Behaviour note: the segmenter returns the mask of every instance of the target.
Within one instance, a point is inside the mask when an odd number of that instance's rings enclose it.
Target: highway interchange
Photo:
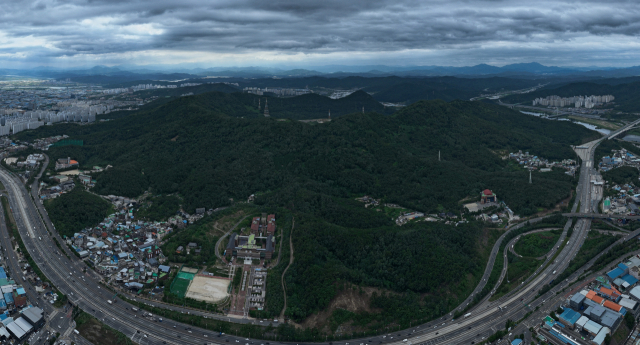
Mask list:
[[[198,344],[251,343],[266,344],[266,341],[245,339],[227,335],[219,338],[217,332],[208,331],[167,320],[160,322],[142,318],[143,311],[133,312],[130,305],[122,301],[112,304],[106,302],[114,299],[114,293],[100,286],[100,276],[90,270],[83,274],[86,265],[72,255],[70,259],[60,253],[47,229],[53,227],[38,201],[34,203],[19,178],[0,168],[0,180],[7,189],[7,195],[21,236],[30,254],[42,271],[62,293],[66,294],[73,303],[111,327],[120,331],[139,344]],[[357,344],[369,342],[399,344],[468,344],[480,342],[497,330],[504,328],[506,320],[519,320],[538,306],[544,306],[558,290],[563,288],[569,282],[562,282],[544,295],[536,298],[538,290],[566,268],[579,249],[589,231],[590,219],[579,219],[569,240],[556,259],[547,266],[543,266],[519,288],[494,302],[483,300],[470,310],[470,317],[452,320],[449,315],[437,320],[405,330],[367,338],[350,340],[345,343]],[[590,184],[591,176],[596,173],[592,156],[599,140],[583,146],[580,154],[583,160],[575,202],[572,212],[591,213],[590,207],[594,198]],[[500,247],[500,240],[494,247],[482,281],[471,296],[458,308],[464,308],[485,285]],[[569,219],[554,251],[565,241],[565,237],[573,222]],[[3,248],[8,240],[6,226],[0,226]],[[517,333],[540,321],[533,318],[534,314],[522,323],[527,325]],[[16,262],[10,261],[11,270],[17,269]],[[39,300],[31,292],[30,301]],[[51,312],[50,306],[44,306],[45,312]],[[550,252],[547,261],[554,256]],[[51,232],[61,241],[55,231]],[[270,344],[284,344],[279,341]],[[577,210],[578,203],[582,208]]]

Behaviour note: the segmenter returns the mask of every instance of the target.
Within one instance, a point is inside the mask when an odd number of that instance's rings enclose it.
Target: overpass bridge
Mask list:
[[[639,125],[640,123],[640,119],[637,120],[620,128],[615,131],[610,133],[607,137],[608,141],[623,133]]]
[[[640,216],[620,215],[608,215],[593,213],[564,213],[563,216],[570,217],[584,218],[597,219],[619,219],[636,220],[640,220]],[[635,238],[640,235],[640,228],[626,235],[624,239],[625,242]]]
[[[619,219],[636,220],[640,220],[640,215],[611,215],[607,214],[589,213],[563,213],[563,216],[570,217],[584,218],[599,219]]]

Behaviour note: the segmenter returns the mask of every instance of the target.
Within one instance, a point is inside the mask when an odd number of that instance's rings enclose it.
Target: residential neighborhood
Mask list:
[[[638,284],[640,277],[639,273],[640,259],[639,255],[634,255],[625,261],[618,263],[616,267],[605,275],[598,276],[581,290],[568,298],[559,310],[546,317],[542,321],[541,327],[557,341],[570,345],[582,344],[577,339],[596,345],[604,345],[606,336],[614,334],[625,318],[636,318],[640,309],[640,288]],[[538,334],[539,339],[544,341],[543,336]]]

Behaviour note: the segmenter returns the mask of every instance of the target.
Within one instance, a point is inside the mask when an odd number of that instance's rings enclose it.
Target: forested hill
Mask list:
[[[614,110],[629,112],[640,112],[640,99],[637,97],[640,92],[640,82],[634,82],[611,85],[608,84],[587,82],[573,83],[556,88],[542,89],[526,94],[518,94],[507,96],[501,100],[506,103],[525,103],[530,106],[532,101],[537,98],[542,97],[542,98],[553,95],[557,95],[563,97],[601,95],[606,95],[610,94],[616,97],[615,102],[617,105]]]
[[[246,86],[269,87],[298,88],[328,89],[332,90],[339,89],[361,89],[366,92],[372,94],[375,99],[381,102],[400,102],[409,104],[421,100],[441,99],[446,101],[457,100],[466,100],[484,94],[507,90],[515,90],[535,86],[542,82],[538,80],[520,79],[499,77],[479,78],[437,77],[400,77],[396,76],[380,77],[364,77],[352,76],[341,78],[316,77],[272,79],[274,78],[247,79],[233,79],[242,87]],[[548,82],[556,82],[554,79]]]
[[[368,112],[377,112],[383,114],[389,114],[394,112],[396,108],[390,107],[385,107],[376,100],[370,95],[363,91],[357,91],[347,96],[335,100],[327,97],[315,94],[309,94],[288,98],[269,98],[268,104],[270,116],[278,118],[303,119],[308,119],[327,118],[330,112],[332,118],[363,111]]]
[[[199,99],[195,101],[200,103],[207,107],[234,117],[253,118],[259,118],[264,117],[264,107],[268,104],[269,113],[271,118],[285,118],[297,120],[302,120],[328,118],[330,114],[334,118],[356,112],[377,112],[383,114],[390,114],[396,111],[396,107],[385,107],[370,95],[362,91],[357,91],[345,97],[338,99],[334,99],[316,94],[307,94],[299,96],[283,98],[263,96],[240,92],[237,88],[223,84],[209,84],[175,89],[160,89],[140,91],[136,94],[142,97],[157,96],[170,98],[162,98],[144,106],[142,110],[154,109],[158,106],[171,101],[177,97],[190,92],[196,95],[213,91],[219,92],[210,94],[206,99]],[[122,117],[124,112],[117,112],[100,117],[112,119]]]
[[[124,118],[90,126],[65,125],[41,128],[29,136],[45,136],[56,130],[84,141],[84,147],[64,147],[51,149],[52,158],[73,157],[86,166],[111,164],[115,167],[97,176],[96,193],[136,196],[147,190],[162,194],[178,192],[184,199],[184,206],[189,212],[198,207],[215,207],[229,204],[230,200],[243,200],[253,193],[264,193],[260,202],[307,208],[311,213],[321,198],[340,198],[368,194],[415,209],[427,211],[459,209],[458,201],[468,196],[476,196],[484,188],[491,188],[517,212],[528,215],[540,207],[549,207],[568,195],[572,179],[561,172],[534,174],[535,184],[527,184],[528,174],[523,170],[511,167],[499,154],[521,149],[549,159],[576,158],[568,145],[581,143],[597,134],[575,124],[544,120],[491,104],[463,101],[422,101],[407,107],[390,116],[373,113],[353,113],[322,124],[311,124],[256,116],[251,119],[238,117],[258,110],[240,99],[251,97],[246,94],[207,93],[197,96],[180,98],[152,110],[143,111]],[[309,195],[320,199],[306,200]],[[439,150],[443,160],[438,161]]]

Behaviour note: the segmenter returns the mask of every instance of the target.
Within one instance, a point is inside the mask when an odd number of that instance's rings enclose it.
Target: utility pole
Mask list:
[[[441,160],[441,156],[440,149],[438,155],[439,163]]]
[[[531,171],[530,169],[529,173],[530,172],[529,180],[529,184],[532,184]]]

